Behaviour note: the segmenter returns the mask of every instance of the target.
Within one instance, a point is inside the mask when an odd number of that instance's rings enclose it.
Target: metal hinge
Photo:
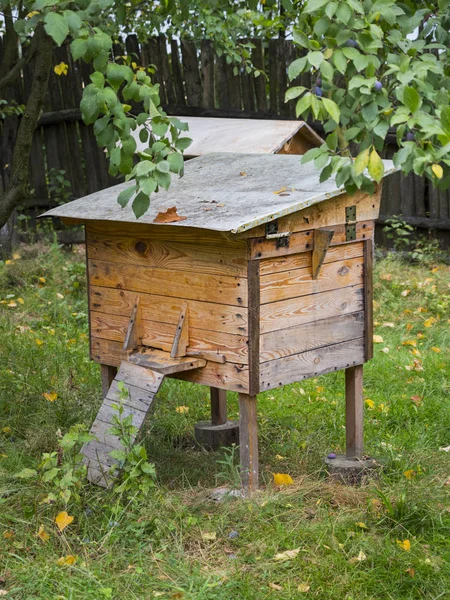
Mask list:
[[[290,237],[291,233],[289,232],[278,232],[278,221],[273,221],[266,224],[265,232],[265,236],[267,240],[276,240],[276,248],[285,247],[289,246]]]
[[[346,225],[345,229],[346,235],[346,241],[352,241],[356,239],[356,205],[353,205],[346,207],[345,212]]]

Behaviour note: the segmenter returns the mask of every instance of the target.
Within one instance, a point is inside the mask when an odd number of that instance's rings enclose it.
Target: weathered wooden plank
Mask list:
[[[183,83],[184,79],[182,73],[179,51],[178,43],[176,39],[171,39],[171,51],[170,60],[172,69],[173,77],[174,88],[176,95],[176,100],[177,104],[182,106],[186,105],[186,99],[184,87]]]
[[[311,267],[261,276],[261,304],[265,304],[296,297],[304,296],[330,290],[334,290],[363,283],[363,261],[361,257],[326,264],[322,267],[319,279],[312,279]]]
[[[231,99],[230,94],[230,83],[227,76],[227,66],[225,53],[217,57],[216,61],[215,78],[216,86],[216,90],[218,97],[218,103],[221,109],[231,109],[232,107]]]
[[[151,321],[176,325],[183,303],[188,302],[191,326],[194,329],[202,329],[227,333],[243,336],[247,335],[247,309],[214,303],[179,299],[151,294],[139,293],[143,321]],[[137,294],[130,291],[95,286],[91,286],[89,290],[91,312],[98,312],[121,316],[129,318]],[[167,335],[171,335],[173,340],[174,329],[165,329]],[[151,331],[146,331],[145,340],[152,339]]]
[[[91,259],[142,265],[183,271],[189,270],[201,273],[237,276],[246,276],[246,250],[245,245],[227,244],[223,241],[216,246],[210,245],[205,246],[198,244],[186,244],[178,242],[164,242],[156,241],[146,235],[129,237],[125,235],[121,235],[106,233],[93,233],[89,223],[86,228],[89,253]]]
[[[277,53],[278,47],[276,37],[269,40],[268,50],[269,58],[269,111],[274,114],[278,114],[278,102],[279,98],[278,91],[278,81],[279,67]]]
[[[221,425],[227,423],[227,395],[226,390],[222,390],[217,388],[211,387],[210,390],[211,414],[211,421],[212,425]]]
[[[277,44],[278,82],[278,93],[279,106],[278,113],[282,115],[289,115],[289,106],[285,102],[285,96],[288,85],[287,84],[287,67],[286,46],[289,42],[282,38],[276,39]]]
[[[167,102],[170,104],[176,104],[176,97],[173,85],[172,75],[170,69],[167,51],[167,40],[166,36],[161,34],[157,38],[160,60],[161,75],[163,79]]]
[[[133,308],[127,327],[125,335],[124,344],[123,348],[125,351],[134,349],[138,347],[141,343],[142,337],[142,330],[141,313],[139,307],[139,296],[137,296]],[[92,325],[92,318],[91,320],[91,327]]]
[[[201,41],[201,49],[200,53],[201,61],[201,73],[202,95],[202,107],[207,108],[215,108],[214,73],[214,57],[215,53],[214,48],[214,44],[213,40],[203,39]]]
[[[147,392],[136,386],[131,386],[129,389],[129,394],[125,400],[121,400],[121,393],[118,387],[118,381],[114,381],[111,385],[110,389],[104,401],[104,403],[110,406],[122,402],[123,404],[131,409],[138,410],[142,412],[146,412],[150,405],[149,396]],[[155,394],[160,386],[160,382],[155,382],[154,392]],[[136,365],[129,363],[130,367],[136,367]]]
[[[363,397],[363,365],[358,365],[346,369],[345,375],[346,391],[346,454],[347,458],[362,458],[363,454],[363,410],[364,406]]]
[[[91,284],[103,287],[115,287],[119,289],[147,293],[151,291],[155,294],[185,299],[202,300],[206,298],[213,302],[238,306],[247,306],[247,280],[243,278],[226,276],[220,276],[190,272],[181,272],[157,268],[148,268],[138,265],[114,263],[108,261],[88,260],[89,275]]]
[[[185,357],[172,358],[168,352],[150,348],[142,347],[135,352],[129,355],[129,361],[141,367],[166,375],[192,370],[201,368],[205,366],[207,360],[195,358]]]
[[[364,300],[365,322],[364,330],[365,346],[365,360],[367,361],[373,358],[373,240],[368,240],[364,242],[364,261],[363,265],[364,289]]]
[[[239,437],[240,453],[241,479],[243,487],[251,491],[256,490],[259,485],[259,468],[258,445],[257,406],[256,397],[245,394],[239,394]]]
[[[312,257],[311,252],[301,252],[301,253],[265,259],[260,259],[260,272],[261,276],[273,273],[279,273],[296,269],[312,267]],[[363,242],[357,242],[347,243],[329,248],[325,256],[324,264],[363,256]]]
[[[297,354],[328,345],[341,343],[364,336],[364,311],[310,322],[286,329],[277,330],[261,335],[260,342],[260,357],[261,363]]]
[[[248,338],[244,335],[238,335],[189,327],[189,340],[188,353],[202,352],[225,356],[228,362],[248,364]],[[124,343],[129,320],[126,316],[91,311],[91,335],[96,338],[107,339]],[[141,330],[139,336],[142,341],[142,345],[162,350],[167,352],[171,352],[177,328],[177,324],[169,324],[141,319]]]
[[[197,51],[195,41],[184,39],[181,39],[181,48],[184,73],[184,78],[186,89],[186,94],[188,103],[190,106],[199,107],[202,105],[202,98],[201,81],[198,66]]]
[[[312,267],[312,275],[313,279],[317,279],[322,265],[324,261],[334,233],[334,230],[319,229],[315,229],[313,235]]]
[[[117,373],[117,368],[106,365],[100,365],[101,382],[102,386],[102,392],[103,398],[105,398],[112,383]]]
[[[116,403],[103,403],[97,414],[96,419],[109,424],[114,425],[120,413],[114,407]],[[133,426],[140,428],[141,427],[146,416],[145,412],[131,408],[123,405],[122,410],[121,418],[125,418],[131,415]]]
[[[240,66],[240,85],[242,98],[242,102],[244,110],[253,111],[255,110],[255,102],[254,83],[255,79],[253,73],[247,73],[246,69]],[[244,39],[238,41],[244,45],[249,43],[249,39],[244,38]]]
[[[148,400],[152,400],[151,394],[156,393],[161,385],[163,380],[163,375],[160,374],[147,369],[143,369],[127,361],[123,361],[120,365],[120,369],[115,378],[115,382],[121,381],[127,385],[141,390],[142,399],[146,394]],[[115,387],[113,384],[107,395],[107,399],[114,399],[117,397],[111,395],[111,391],[115,394]]]
[[[259,367],[260,359],[259,355],[260,343],[260,322],[261,292],[261,285],[259,269],[259,261],[249,261],[248,266],[248,297],[249,301],[248,312],[248,342],[249,386],[249,395],[256,396],[259,391]]]
[[[260,368],[261,386],[261,392],[315,376],[364,363],[364,338],[359,339],[315,349],[302,353],[263,363]]]
[[[252,259],[260,259],[278,257],[283,257],[304,252],[311,252],[313,247],[313,229],[308,231],[292,233],[289,238],[289,242],[288,246],[279,246],[276,239],[266,239],[266,237],[258,237],[249,239],[249,257]],[[374,221],[364,221],[356,223],[356,242],[367,239],[372,239],[374,234]],[[342,245],[346,243],[353,244],[355,240],[346,242],[346,229],[344,224],[338,224],[333,226],[334,234],[330,246]]]
[[[353,286],[346,288],[324,292],[312,295],[261,305],[261,333],[265,333],[288,328],[313,321],[361,311],[364,307],[363,286]]]
[[[170,353],[171,358],[175,358],[185,356],[187,348],[189,345],[189,318],[188,305],[185,303],[182,307],[179,318]]]
[[[252,41],[254,47],[252,51],[252,62],[255,68],[259,70],[262,74],[255,78],[254,84],[256,99],[257,111],[265,113],[267,106],[265,77],[262,73],[265,72],[264,58],[262,40],[259,38],[253,38]]]
[[[346,207],[356,205],[356,219],[358,222],[365,221],[371,221],[378,218],[382,184],[377,186],[377,190],[372,197],[362,192],[357,192],[353,195],[348,194],[344,194],[322,201],[302,210],[279,218],[278,222],[279,232],[291,232],[306,231],[312,228],[330,227],[336,225],[346,223],[345,212]],[[239,234],[239,238],[248,237],[261,237],[265,235],[265,224]]]

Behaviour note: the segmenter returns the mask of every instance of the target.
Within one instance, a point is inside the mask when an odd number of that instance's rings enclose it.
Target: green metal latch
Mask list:
[[[356,239],[356,205],[352,205],[345,208],[346,227],[345,229],[346,233],[346,241],[352,241]]]

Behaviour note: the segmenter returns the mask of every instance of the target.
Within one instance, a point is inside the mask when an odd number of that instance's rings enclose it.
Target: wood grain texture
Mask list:
[[[247,307],[247,280],[243,278],[200,274],[189,272],[170,271],[165,269],[147,268],[141,266],[103,261],[89,260],[88,265],[90,281],[92,285],[146,293],[152,293],[165,296],[185,299],[206,300],[222,304]]]
[[[132,264],[178,271],[192,271],[199,273],[234,276],[246,276],[246,251],[245,244],[228,243],[223,240],[215,246],[211,244],[203,244],[203,240],[199,240],[196,244],[192,243],[161,241],[156,241],[149,235],[139,235],[139,227],[131,237],[117,231],[113,233],[96,232],[87,224],[87,238],[89,257],[94,260]]]
[[[179,320],[177,325],[172,347],[170,353],[171,357],[174,358],[184,356],[186,355],[186,351],[189,344],[189,319],[188,306],[185,302],[180,313]]]
[[[364,311],[338,316],[329,319],[319,320],[286,329],[273,331],[260,336],[260,359],[261,363],[274,360],[333,344],[341,343],[364,336]]]
[[[367,361],[373,358],[373,253],[374,253],[372,240],[364,241],[364,293],[365,327],[364,335],[365,339],[365,360]]]
[[[357,221],[371,221],[378,218],[381,197],[382,185],[378,185],[377,190],[372,197],[363,192],[357,192],[353,195],[345,194],[320,202],[302,210],[285,216],[278,219],[279,231],[299,232],[314,228],[328,227],[340,224],[345,223],[345,211],[346,207],[356,205],[356,215]],[[241,234],[240,237],[254,237],[263,236],[265,232],[265,226],[261,225]]]
[[[225,355],[228,362],[248,364],[248,337],[220,332],[216,332],[190,327],[189,332],[189,353],[197,352],[213,353],[220,356]],[[114,341],[123,342],[128,322],[127,317],[96,312],[91,312],[92,334],[93,338],[101,338]],[[171,352],[177,326],[153,321],[141,320],[142,329],[141,336],[143,345]]]
[[[179,379],[190,381],[195,383],[227,390],[239,392],[248,393],[248,384],[249,376],[248,365],[242,364],[234,364],[230,363],[222,364],[209,361],[206,366],[199,370],[171,375],[169,376]],[[91,358],[96,362],[112,366],[116,366],[120,365],[121,361],[127,360],[127,355],[123,352],[121,343],[114,341],[98,338],[92,338],[92,351]]]
[[[140,303],[143,320],[176,325],[183,303],[187,302],[189,309],[189,315],[191,327],[197,329],[203,329],[241,335],[247,335],[247,309],[243,307],[235,307],[227,305],[165,297],[160,295],[140,293]],[[113,315],[129,317],[137,294],[130,291],[96,286],[92,286],[89,291],[91,311],[106,313]]]
[[[310,351],[263,363],[260,368],[261,386],[261,392],[315,376],[364,363],[364,338],[359,339],[315,349]]]
[[[259,261],[249,261],[248,266],[248,296],[249,300],[248,315],[249,334],[248,337],[248,354],[249,374],[250,378],[249,383],[249,395],[256,396],[259,391],[259,365],[260,329],[261,285],[259,270]]]
[[[311,252],[313,248],[313,234],[314,230],[310,229],[306,231],[293,233],[289,236],[289,245],[286,247],[278,247],[276,239],[267,239],[265,237],[257,237],[249,239],[249,259],[262,259],[278,257],[283,257],[304,252]],[[374,221],[361,221],[356,224],[356,240],[359,241],[373,238],[374,232]],[[333,227],[334,233],[331,243],[331,247],[344,244],[354,244],[355,242],[346,242],[346,231],[345,224],[341,223]],[[282,229],[284,230],[278,229],[281,231],[291,231]]]
[[[347,458],[362,458],[363,454],[363,409],[364,405],[363,398],[363,365],[347,368],[345,374],[346,396],[346,454]]]
[[[135,301],[129,321],[126,330],[123,349],[125,350],[132,350],[137,347],[141,344],[142,336],[142,325],[141,312],[139,306],[140,299],[138,295]],[[92,315],[91,318],[92,321]]]
[[[251,491],[258,489],[259,485],[259,467],[258,444],[257,407],[256,397],[240,393],[239,398],[239,437],[240,455],[241,479],[243,487]]]
[[[260,260],[260,272],[261,276],[273,273],[278,273],[295,269],[311,267],[312,263],[312,252],[303,252],[295,254],[264,259]],[[357,242],[348,243],[341,245],[329,247],[324,259],[324,264],[363,256],[363,242],[355,241]]]
[[[128,360],[133,363],[148,370],[167,375],[198,369],[200,369],[206,365],[206,360],[197,358],[181,357],[174,358],[167,352],[150,348],[142,347],[135,352],[130,354]]]
[[[330,245],[334,232],[333,230],[319,229],[315,229],[313,235],[312,267],[312,275],[313,279],[317,279],[322,265],[325,259],[327,251]]]
[[[330,290],[334,290],[363,283],[363,261],[360,257],[326,264],[322,268],[318,279],[312,279],[311,267],[261,276],[261,305],[291,298],[315,294]]]
[[[265,333],[285,329],[314,321],[361,311],[364,307],[363,286],[353,286],[346,288],[324,292],[312,295],[261,305],[261,334]]]
[[[210,390],[211,416],[211,421],[212,425],[221,425],[227,423],[227,395],[226,390],[211,387]]]

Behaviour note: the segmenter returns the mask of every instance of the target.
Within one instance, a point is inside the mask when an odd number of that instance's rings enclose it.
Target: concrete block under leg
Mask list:
[[[330,478],[346,485],[359,485],[365,481],[368,477],[374,476],[381,467],[381,463],[370,457],[356,458],[349,458],[344,455],[338,455],[334,458],[327,457],[325,460],[326,467]]]
[[[203,421],[195,424],[195,437],[198,442],[207,448],[215,450],[223,446],[230,446],[233,444],[239,445],[239,421],[227,421],[226,423],[219,425],[213,425],[211,421]]]

